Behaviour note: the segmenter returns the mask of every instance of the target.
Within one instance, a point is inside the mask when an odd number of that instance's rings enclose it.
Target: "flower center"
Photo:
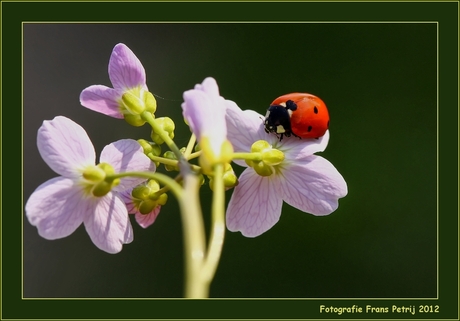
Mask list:
[[[97,165],[88,166],[82,173],[83,178],[82,183],[87,194],[97,197],[101,197],[105,195],[110,192],[113,187],[117,186],[120,182],[120,178],[112,179],[109,176],[115,173],[114,168],[109,164],[105,163],[101,163]]]
[[[251,153],[258,154],[259,157],[251,160],[246,160],[246,163],[256,171],[259,175],[264,176],[269,176],[273,174],[277,166],[282,163],[285,157],[284,153],[278,149],[274,149],[268,142],[263,140],[259,140],[254,143],[251,147]]]

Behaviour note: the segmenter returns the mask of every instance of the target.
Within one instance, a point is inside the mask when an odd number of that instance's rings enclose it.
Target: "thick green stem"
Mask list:
[[[202,218],[201,209],[198,197],[199,193],[200,182],[197,176],[192,174],[188,174],[184,176],[183,184],[184,186],[184,192],[179,200],[182,216],[184,239],[184,249],[186,266],[185,271],[186,276],[185,297],[190,298],[204,298],[208,297],[209,291],[209,284],[201,277],[201,273],[205,251],[205,237],[204,224]]]
[[[225,233],[225,191],[223,179],[223,165],[221,164],[214,167],[213,186],[212,220],[211,234],[207,253],[201,274],[203,278],[209,285],[214,277],[220,259]]]

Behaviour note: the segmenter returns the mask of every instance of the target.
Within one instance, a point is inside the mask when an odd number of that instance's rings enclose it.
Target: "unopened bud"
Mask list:
[[[175,125],[172,119],[168,117],[162,117],[160,118],[155,119],[155,121],[161,129],[167,132],[168,136],[173,140],[174,136]],[[161,138],[159,134],[152,130],[151,137],[153,141],[159,145],[163,144],[164,140]]]
[[[280,164],[284,159],[285,158],[284,153],[279,150],[275,149],[269,149],[271,150],[266,150],[262,152],[262,161],[267,165],[273,166],[276,165]]]

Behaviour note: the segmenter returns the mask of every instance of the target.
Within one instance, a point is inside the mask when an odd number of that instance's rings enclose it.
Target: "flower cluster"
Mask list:
[[[83,223],[91,239],[96,246],[109,253],[116,253],[133,240],[133,233],[128,213],[133,214],[139,225],[145,228],[153,224],[172,191],[183,205],[189,188],[196,190],[191,182],[208,180],[210,187],[216,195],[213,209],[216,213],[209,254],[203,249],[203,237],[191,237],[193,258],[201,260],[195,265],[206,271],[212,271],[221,248],[224,235],[218,221],[225,221],[228,230],[241,232],[244,236],[255,237],[267,231],[277,223],[281,215],[283,202],[304,212],[316,215],[327,215],[338,209],[338,200],[347,194],[347,185],[342,176],[328,160],[314,154],[325,150],[330,134],[328,130],[319,138],[300,139],[285,132],[280,123],[271,123],[269,131],[264,125],[263,116],[252,110],[243,110],[234,102],[221,97],[215,78],[208,78],[183,94],[183,116],[192,133],[188,146],[180,148],[173,142],[175,123],[169,117],[155,118],[157,103],[153,94],[147,90],[145,71],[140,61],[125,44],[116,44],[109,60],[108,74],[113,87],[98,85],[89,86],[81,92],[80,101],[84,107],[114,118],[125,119],[128,124],[139,127],[147,123],[152,127],[151,140],[122,139],[108,145],[101,151],[100,162],[96,165],[94,148],[84,129],[66,117],[59,116],[50,121],[45,121],[38,131],[37,144],[42,158],[59,176],[44,183],[35,190],[26,203],[25,210],[30,223],[38,228],[38,233],[47,240],[67,237]],[[198,233],[195,213],[182,216],[189,233]],[[223,204],[223,190],[234,188],[224,216],[219,215],[219,204]],[[174,179],[156,171],[161,163],[167,171],[179,172]],[[232,163],[246,168],[240,176],[236,178]],[[293,103],[289,100],[289,109],[295,109]],[[161,152],[164,144],[170,150]],[[190,180],[191,176],[202,177],[197,180]],[[190,205],[189,212],[199,207]],[[195,164],[190,163],[194,159],[199,161]],[[281,140],[276,133],[281,133]]]

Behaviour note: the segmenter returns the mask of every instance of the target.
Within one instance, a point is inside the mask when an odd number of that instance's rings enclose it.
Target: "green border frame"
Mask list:
[[[458,222],[458,135],[459,79],[458,50],[459,5],[457,1],[371,1],[293,1],[287,2],[263,1],[219,1],[122,2],[58,1],[39,2],[1,1],[1,67],[2,173],[1,260],[1,287],[0,316],[1,320],[36,319],[119,319],[135,320],[248,319],[294,320],[341,319],[444,319],[459,320],[458,301],[459,297]],[[22,180],[22,107],[22,26],[23,22],[122,22],[126,21],[138,22],[154,21],[163,22],[289,22],[294,21],[339,22],[437,22],[438,29],[438,230],[438,297],[433,299],[363,299],[210,299],[206,300],[162,299],[143,300],[133,299],[63,299],[22,299]],[[355,304],[365,309],[366,304],[376,307],[413,306],[418,310],[419,305],[439,306],[439,313],[413,315],[392,313],[373,314],[359,313],[341,315],[320,313],[319,305],[351,307]],[[8,130],[8,138],[15,137],[4,142],[4,128]],[[290,15],[279,15],[284,11]],[[7,180],[13,173],[17,175]]]

